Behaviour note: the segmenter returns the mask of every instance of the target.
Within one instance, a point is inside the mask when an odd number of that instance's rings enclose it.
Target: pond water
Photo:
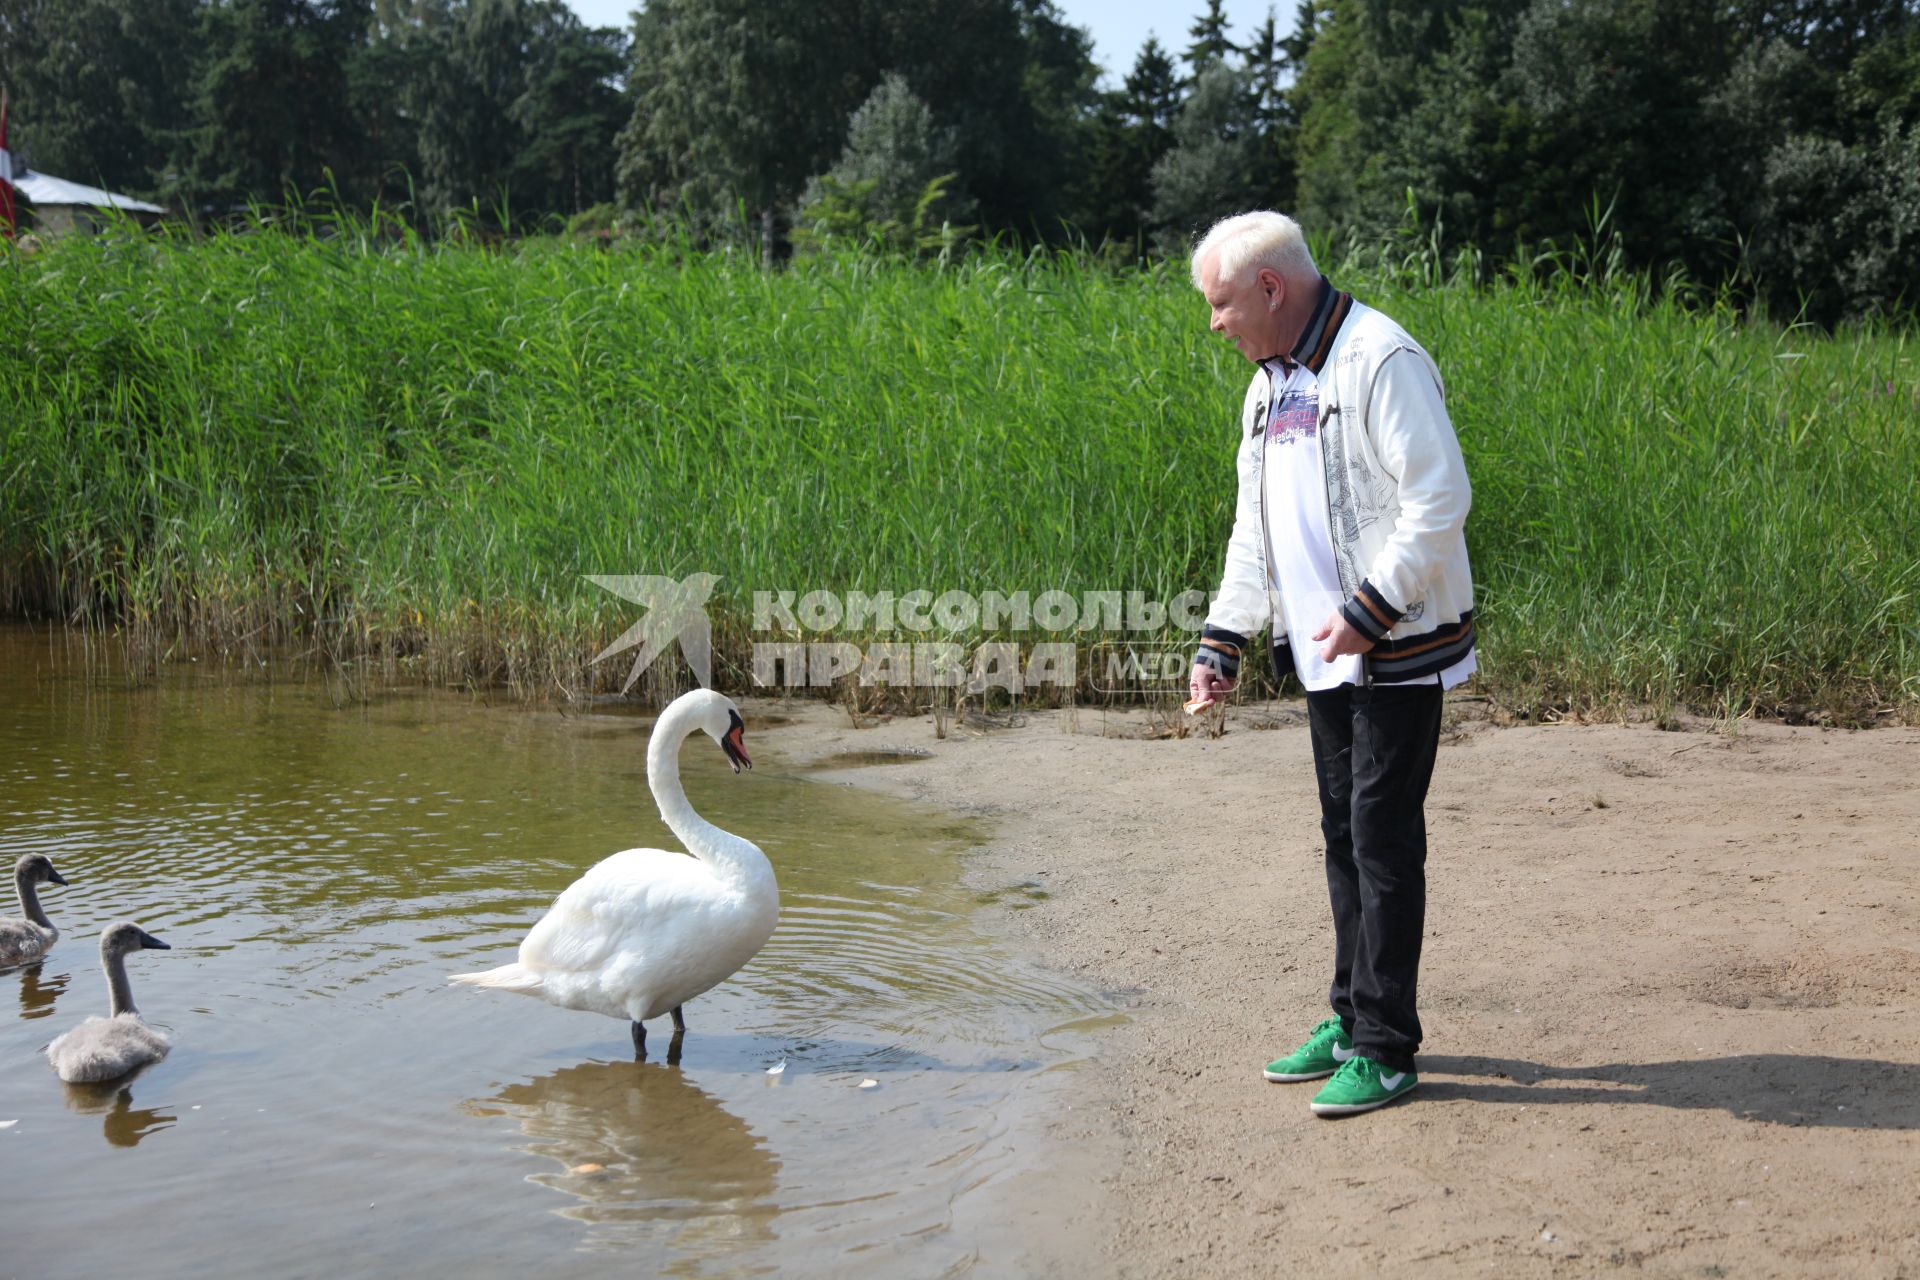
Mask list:
[[[634,1063],[626,1023],[506,994],[445,986],[445,975],[502,964],[557,892],[603,855],[628,846],[676,846],[658,819],[644,779],[649,719],[607,711],[565,715],[413,689],[342,707],[324,684],[192,669],[133,687],[58,634],[0,626],[0,914],[15,915],[10,867],[22,852],[47,853],[71,885],[43,887],[43,904],[63,935],[45,962],[0,972],[0,1167],[7,1169],[5,1274],[137,1270],[142,1276],[601,1273],[702,1276],[999,1274],[1024,1245],[995,1223],[994,1196],[1047,1157],[1039,1133],[1108,1002],[1007,952],[975,927],[957,859],[979,833],[941,812],[808,778],[747,737],[758,768],[737,778],[705,737],[688,740],[682,761],[689,794],[703,815],[765,848],[782,882],[782,924],[765,950],[738,976],[689,1005],[682,1061],[660,1060],[670,1027],[655,1024],[652,1062]],[[132,990],[145,1016],[174,1035],[172,1054],[128,1083],[90,1090],[61,1085],[40,1053],[47,1040],[107,1006],[98,931],[130,918],[174,947],[130,957]]]

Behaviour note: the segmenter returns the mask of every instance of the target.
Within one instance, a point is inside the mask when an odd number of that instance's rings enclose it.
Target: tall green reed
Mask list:
[[[584,582],[591,573],[720,574],[715,616],[724,678],[743,682],[754,590],[1133,590],[1159,599],[1214,586],[1231,512],[1235,417],[1248,366],[1213,338],[1180,269],[1113,270],[1084,255],[988,251],[943,267],[825,256],[770,276],[751,258],[676,244],[430,241],[382,220],[266,228],[200,240],[112,236],[0,259],[0,309],[17,342],[0,351],[0,607],[130,625],[174,648],[230,649],[310,638],[336,655],[416,656],[427,675],[544,689],[604,687],[624,669],[585,670],[585,659],[630,622],[631,607]],[[1738,322],[1622,279],[1527,271],[1487,285],[1403,263],[1349,260],[1340,283],[1397,316],[1438,358],[1477,490],[1469,531],[1483,613],[1483,682],[1524,708],[1630,703],[1832,707],[1854,714],[1920,705],[1920,522],[1912,339],[1896,330],[1829,337]]]

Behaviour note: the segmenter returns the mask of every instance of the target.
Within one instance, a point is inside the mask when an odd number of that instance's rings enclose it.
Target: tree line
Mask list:
[[[1231,31],[1220,0],[1206,0],[1172,48],[1150,39],[1122,74],[1103,84],[1087,35],[1044,0],[647,0],[625,30],[586,27],[559,0],[0,0],[0,76],[13,92],[15,149],[35,168],[165,202],[196,219],[294,195],[536,227],[558,223],[759,239],[767,252],[836,236],[870,239],[909,253],[949,249],[969,234],[1090,243],[1125,257],[1173,251],[1215,215],[1255,205],[1291,209],[1313,230],[1376,238],[1416,224],[1428,248],[1467,252],[1480,269],[1603,247],[1623,266],[1742,294],[1822,322],[1912,310],[1920,280],[1920,0],[1303,0],[1250,31]]]

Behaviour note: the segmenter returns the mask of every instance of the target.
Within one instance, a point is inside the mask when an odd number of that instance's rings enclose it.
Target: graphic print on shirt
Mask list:
[[[1276,398],[1269,419],[1266,435],[1266,444],[1287,444],[1317,436],[1318,398],[1316,392],[1289,389]]]

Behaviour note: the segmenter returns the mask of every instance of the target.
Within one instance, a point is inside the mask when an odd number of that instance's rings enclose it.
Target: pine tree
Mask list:
[[[956,147],[953,132],[937,127],[932,113],[898,73],[888,73],[850,120],[846,144],[832,169],[810,180],[802,200],[798,224],[815,243],[834,237],[876,243],[894,251],[907,253],[953,248],[969,229],[959,225],[971,212],[971,200],[952,190]]]
[[[773,0],[654,0],[636,13],[629,79],[631,115],[619,138],[618,184],[623,202],[710,229],[730,224],[741,206],[756,225],[769,261],[782,252],[782,219],[808,178],[830,161],[847,118],[866,93],[848,89],[860,81],[863,23],[858,0],[826,0],[795,7]]]
[[[889,69],[902,73],[938,119],[965,123],[957,139],[955,189],[976,198],[983,221],[1029,234],[1055,235],[1068,191],[1079,184],[1088,118],[1097,100],[1087,37],[1061,19],[1051,0],[830,0],[796,6],[775,0],[651,0],[638,14],[629,76],[632,116],[620,136],[619,186],[623,202],[718,229],[735,220],[741,207],[762,229],[763,245],[777,255],[779,229],[810,177],[831,168],[841,149],[849,119]]]
[[[1319,31],[1330,12],[1329,7],[1323,0],[1298,0],[1292,32],[1279,40],[1279,46],[1292,73],[1297,77],[1302,69]]]
[[[230,0],[201,10],[201,41],[208,52],[194,88],[196,127],[183,142],[182,182],[219,206],[230,207],[251,197],[270,201],[307,196],[360,169],[362,134],[348,110],[347,62],[370,28],[371,0]]]
[[[576,213],[614,198],[615,140],[626,116],[626,105],[615,83],[626,62],[626,35],[614,28],[587,28],[570,10],[556,4],[538,11],[521,95],[511,105],[510,114],[526,139],[513,161],[515,204],[530,210]]]
[[[1151,177],[1153,169],[1172,144],[1171,126],[1179,111],[1181,99],[1175,65],[1155,37],[1148,37],[1120,88],[1104,95],[1093,119],[1089,179],[1081,201],[1081,225],[1088,237],[1139,243],[1145,239],[1153,197]]]
[[[362,134],[360,172],[347,184],[358,199],[390,207],[411,204],[416,198],[415,182],[422,169],[419,153],[419,127],[409,88],[426,78],[430,49],[418,35],[413,15],[395,13],[395,0],[376,0],[375,14],[368,38],[352,51],[346,66],[348,110]]]
[[[1191,41],[1182,57],[1190,70],[1185,84],[1194,86],[1207,70],[1225,64],[1229,56],[1239,51],[1227,35],[1228,23],[1224,10],[1224,0],[1207,0],[1207,10],[1188,28]]]
[[[1255,171],[1259,160],[1258,141],[1245,74],[1223,64],[1204,71],[1173,125],[1173,147],[1152,167],[1153,217],[1161,250],[1171,256],[1184,252],[1194,234],[1219,217],[1244,210],[1255,203],[1259,187]]]
[[[1179,113],[1181,101],[1180,85],[1173,62],[1156,38],[1149,36],[1136,58],[1133,69],[1124,80],[1123,109],[1132,121],[1149,129],[1168,130]]]
[[[513,189],[515,159],[526,142],[526,133],[509,109],[526,92],[527,54],[541,6],[522,0],[441,0],[421,13],[422,58],[419,77],[407,87],[410,112],[418,124],[420,163],[419,194],[427,209],[438,212],[478,205],[484,212],[500,209],[504,197],[508,214],[519,203]]]
[[[1286,69],[1286,57],[1279,38],[1274,10],[1270,6],[1263,24],[1256,30],[1245,48],[1245,65],[1256,111],[1263,119],[1272,117],[1285,110],[1283,81]]]
[[[1285,40],[1279,35],[1275,13],[1270,7],[1266,19],[1246,47],[1246,71],[1254,131],[1250,202],[1275,209],[1291,209],[1295,198],[1294,157],[1297,135],[1297,120],[1287,88],[1288,62]]]

